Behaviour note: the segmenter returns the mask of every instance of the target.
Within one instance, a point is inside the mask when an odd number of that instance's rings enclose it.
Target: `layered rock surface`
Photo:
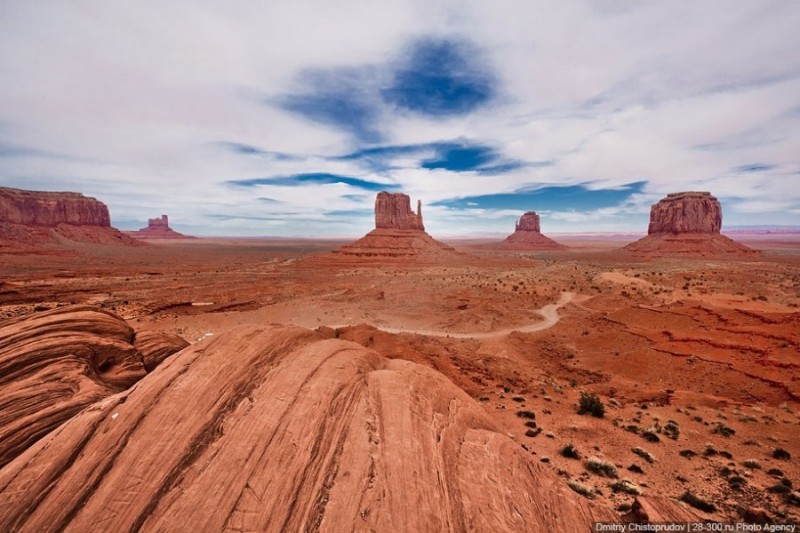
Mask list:
[[[105,204],[93,198],[71,192],[42,192],[0,187],[0,250],[47,244],[58,244],[67,241],[85,242],[101,244],[136,244],[134,240],[111,227],[109,211]]]
[[[506,238],[499,246],[500,248],[519,250],[554,250],[567,249],[565,246],[543,235],[540,229],[540,218],[538,214],[532,210],[523,214],[515,225],[515,232]]]
[[[125,232],[129,235],[138,239],[174,239],[195,238],[184,235],[170,228],[169,223],[168,216],[164,214],[159,217],[148,219],[148,226],[137,231]]]
[[[362,238],[333,252],[341,259],[408,259],[416,261],[435,261],[449,257],[456,257],[460,255],[456,250],[434,239],[424,231],[424,227],[421,210],[421,202],[419,200],[417,214],[410,210],[410,197],[402,193],[379,192],[376,198],[375,207],[375,219],[376,229],[370,232]]]
[[[362,346],[294,327],[245,325],[175,355],[130,390],[108,398],[86,409],[0,470],[0,530],[215,531],[574,531],[588,528],[593,520],[615,520],[615,513],[596,506],[571,491],[555,474],[500,431],[476,402],[436,371],[402,360],[389,360]]]
[[[140,341],[132,328],[118,316],[91,306],[74,306],[61,308],[3,322],[0,328],[0,466],[7,463],[39,439],[92,403],[131,386],[145,375],[148,362],[153,367],[167,356],[186,346],[186,342],[174,336],[160,333],[149,333]]]
[[[720,202],[708,192],[682,192],[670,194],[651,207],[648,236],[626,246],[625,249],[631,252],[649,254],[694,255],[750,255],[759,253],[721,234],[722,214]]]

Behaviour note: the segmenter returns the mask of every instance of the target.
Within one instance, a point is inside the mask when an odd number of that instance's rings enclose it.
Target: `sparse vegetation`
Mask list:
[[[615,482],[610,485],[612,491],[617,492],[622,492],[627,494],[636,495],[640,495],[642,492],[640,488],[631,481],[624,479]]]
[[[655,460],[654,456],[647,451],[638,447],[632,449],[633,453],[643,458],[649,463],[653,463]]]
[[[715,434],[719,434],[724,437],[728,438],[735,434],[735,430],[731,428],[720,422],[717,422],[715,426],[711,432]]]
[[[605,411],[605,406],[597,395],[586,391],[581,391],[580,396],[578,414],[589,414],[592,416],[600,418],[604,417]]]
[[[531,419],[531,420],[535,419],[536,416],[534,412],[527,410],[520,410],[522,411],[517,411],[517,416],[521,418]]]
[[[655,430],[651,429],[649,429],[644,431],[641,434],[642,437],[649,442],[657,443],[661,441],[657,434]]]
[[[595,488],[588,485],[583,484],[577,481],[570,480],[567,484],[572,490],[581,495],[585,497],[590,499],[594,498],[596,492]]]
[[[686,491],[681,495],[680,500],[695,508],[708,513],[712,513],[716,511],[716,506],[712,503],[706,501],[690,492],[691,491]]]
[[[565,446],[561,449],[560,453],[563,457],[573,459],[580,459],[581,455],[575,446],[571,443]]]
[[[680,430],[677,422],[673,420],[668,420],[666,424],[663,429],[663,434],[669,438],[673,440],[677,440],[680,434]]]
[[[745,460],[742,464],[747,468],[752,469],[761,469],[761,465],[757,460],[751,459],[747,459],[749,460]]]
[[[698,454],[692,450],[688,449],[684,449],[679,452],[679,455],[683,457],[691,459],[691,458],[696,456]]]
[[[611,478],[617,478],[618,476],[616,467],[611,463],[600,459],[596,457],[591,457],[586,460],[585,465],[586,469],[593,473]]]
[[[791,492],[791,488],[785,485],[779,483],[774,485],[767,488],[766,491],[772,494],[787,494]]]
[[[777,448],[773,451],[772,456],[773,458],[781,460],[788,460],[791,458],[791,454],[787,451],[781,448]]]
[[[644,470],[639,466],[635,464],[630,464],[627,468],[629,471],[640,474],[644,474]]]

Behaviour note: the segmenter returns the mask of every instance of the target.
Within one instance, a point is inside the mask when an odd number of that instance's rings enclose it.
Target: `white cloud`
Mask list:
[[[132,223],[164,212],[203,233],[360,234],[370,217],[325,216],[325,212],[371,209],[372,193],[344,185],[241,188],[225,183],[231,180],[321,172],[392,183],[427,204],[441,200],[513,191],[526,185],[587,185],[595,190],[646,180],[645,191],[621,206],[547,214],[560,230],[600,226],[633,230],[646,226],[648,205],[669,191],[706,188],[721,199],[729,223],[798,223],[800,155],[800,5],[789,0],[627,2],[503,0],[499,2],[421,1],[190,2],[186,0],[126,3],[91,0],[72,2],[4,2],[0,14],[0,184],[51,190],[78,190],[108,202],[114,219]],[[380,66],[399,60],[409,42],[428,35],[473,41],[497,74],[499,94],[491,105],[464,116],[426,118],[386,107],[376,117],[388,144],[418,144],[461,139],[497,148],[505,158],[539,164],[496,175],[420,168],[419,161],[433,154],[398,155],[395,168],[375,175],[355,161],[331,159],[362,147],[347,132],[268,105],[271,100],[304,91],[300,75],[310,69]],[[462,210],[426,208],[426,224],[452,232],[500,231],[515,215],[471,207]],[[296,158],[236,153],[220,143],[241,143]],[[379,76],[362,81],[378,91],[386,81]],[[754,173],[735,169],[748,165],[764,165]],[[262,195],[283,201],[280,205],[262,202]],[[14,153],[7,146],[39,151]]]

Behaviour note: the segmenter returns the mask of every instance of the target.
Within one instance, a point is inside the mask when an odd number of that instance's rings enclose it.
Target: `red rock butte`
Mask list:
[[[411,209],[409,196],[402,193],[379,192],[375,202],[375,224],[376,228],[360,239],[335,251],[334,254],[340,258],[382,259],[403,258],[415,260],[435,260],[450,257],[463,257],[456,250],[434,239],[425,232],[421,208],[421,201],[418,201],[416,214]]]
[[[30,191],[11,188],[0,187],[0,250],[59,244],[66,244],[70,242],[82,242],[100,244],[119,244],[128,245],[137,244],[134,240],[112,227],[108,207],[96,199],[72,192],[52,192]]]
[[[689,191],[669,194],[651,207],[648,236],[628,245],[623,249],[636,253],[660,255],[751,255],[757,252],[721,234],[722,212],[719,200],[708,192]]]
[[[192,239],[196,237],[184,235],[170,228],[167,214],[162,214],[160,217],[148,219],[148,226],[137,231],[125,232],[131,236],[140,239],[183,239],[188,238]]]
[[[515,225],[515,232],[509,236],[496,247],[500,248],[518,250],[522,251],[527,250],[559,250],[566,249],[567,247],[543,235],[540,229],[540,218],[538,214],[532,210],[523,214]]]

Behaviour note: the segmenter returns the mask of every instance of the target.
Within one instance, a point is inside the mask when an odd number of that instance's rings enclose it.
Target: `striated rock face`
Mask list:
[[[538,214],[532,210],[523,214],[515,225],[515,232],[525,231],[526,232],[540,232],[540,218]]]
[[[0,253],[38,253],[49,247],[79,243],[124,245],[129,246],[143,244],[111,227],[108,206],[97,200],[78,193],[64,192],[39,192],[0,187]]]
[[[681,192],[670,194],[651,207],[650,221],[648,230],[648,234],[665,233],[677,234],[682,233],[700,233],[719,234],[721,229],[722,217],[720,202],[708,192]]]
[[[424,227],[421,209],[421,201],[418,201],[417,213],[411,212],[409,195],[398,193],[379,192],[376,198],[375,205],[375,225],[378,230],[382,228],[389,229],[414,230],[424,231]]]
[[[411,531],[540,531],[571,532],[589,529],[591,521],[614,521],[616,514],[578,496],[565,483],[497,428],[479,404],[436,371],[404,360],[389,360],[359,344],[322,336],[297,327],[246,325],[180,352],[128,391],[96,403],[53,432],[0,471],[0,531],[90,531],[151,531],[206,531]]]
[[[640,254],[655,255],[713,256],[717,255],[738,256],[748,256],[760,253],[720,234],[722,218],[720,202],[708,192],[683,192],[670,194],[651,207],[650,221],[647,236],[624,247],[627,251]]]
[[[5,322],[0,327],[0,442],[0,466],[9,462],[42,437],[92,403],[131,386],[146,374],[145,359],[137,345],[134,330],[118,316],[91,306],[74,306],[60,308]],[[154,363],[186,345],[169,335],[152,333],[141,347],[147,351]]]
[[[540,218],[538,214],[532,210],[523,214],[515,225],[515,232],[509,236],[502,242],[497,245],[491,245],[492,248],[498,248],[521,251],[552,250],[556,250],[567,249],[565,246],[541,234],[540,229]]]
[[[148,219],[148,226],[137,231],[131,232],[125,232],[131,236],[140,239],[163,239],[186,238],[195,238],[193,237],[187,236],[173,230],[169,226],[168,216],[165,214],[157,218]]]
[[[33,226],[41,226],[54,227],[60,224],[67,224],[81,226],[91,226],[110,227],[110,217],[108,208],[105,204],[97,200],[78,193],[66,192],[42,192],[0,187],[0,222]]]

